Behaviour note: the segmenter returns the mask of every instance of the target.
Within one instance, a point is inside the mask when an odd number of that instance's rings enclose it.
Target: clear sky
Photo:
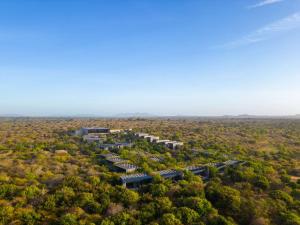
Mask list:
[[[0,0],[0,114],[51,115],[65,115],[92,114],[105,116],[133,112],[144,112],[159,115],[232,115],[240,114],[277,115],[300,114],[300,0],[111,0]]]

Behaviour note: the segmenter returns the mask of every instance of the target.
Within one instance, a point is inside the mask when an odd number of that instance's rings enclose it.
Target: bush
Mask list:
[[[194,210],[201,216],[203,216],[207,214],[212,208],[211,203],[205,199],[204,198],[196,197],[188,197],[190,198],[185,198],[183,201],[183,205],[190,208]]]
[[[22,209],[18,209],[17,214],[17,218],[24,224],[29,225],[33,225],[37,223],[41,217],[41,216],[32,209],[30,208],[20,208]]]
[[[216,216],[209,220],[208,225],[234,225],[236,224],[226,219],[225,217],[221,216]]]
[[[159,224],[164,225],[180,225],[182,224],[180,220],[176,218],[174,214],[170,213],[166,213],[168,214],[165,214],[162,216],[161,223]]]
[[[32,199],[36,197],[40,196],[41,192],[39,188],[36,186],[29,186],[25,188],[22,193],[28,200]]]
[[[262,176],[256,176],[254,179],[253,185],[264,190],[268,189],[270,185],[268,179],[266,177]]]
[[[10,200],[16,195],[17,191],[17,186],[13,184],[3,184],[1,185],[0,186],[0,198],[4,198]]]
[[[7,205],[5,206],[0,206],[0,225],[1,223],[4,224],[9,224],[9,222],[12,218],[13,216],[14,208],[11,206]]]
[[[47,210],[51,210],[55,209],[56,205],[56,200],[54,195],[50,195],[48,196],[47,196],[46,200],[43,205],[43,208]]]
[[[152,195],[157,197],[161,197],[165,195],[168,189],[165,185],[161,184],[155,184],[151,185],[150,191]]]
[[[287,193],[280,190],[274,190],[276,191],[272,191],[270,194],[270,196],[274,199],[281,200],[287,203],[287,204],[291,204],[293,202],[293,198]]]
[[[239,212],[241,201],[240,197],[240,193],[239,191],[228,186],[222,186],[219,184],[209,184],[206,189],[206,193],[208,200],[210,200],[214,206],[229,216],[237,215]]]
[[[296,215],[295,213],[287,212],[289,213],[285,213],[281,214],[281,221],[282,225],[300,225],[300,219],[299,215]]]
[[[60,219],[60,225],[75,225],[79,223],[77,223],[77,219],[76,215],[68,213],[68,214],[63,215]]]
[[[198,213],[192,209],[191,209],[187,207],[181,207],[176,210],[176,217],[180,219],[183,223],[184,224],[192,224],[198,221],[200,217]]]

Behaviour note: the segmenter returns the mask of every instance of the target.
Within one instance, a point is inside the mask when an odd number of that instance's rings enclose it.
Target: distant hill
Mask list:
[[[146,113],[120,113],[122,114],[118,114],[113,117],[122,118],[138,118],[136,117],[142,118],[157,117],[159,116],[157,116],[152,114]]]
[[[139,112],[135,113],[122,113],[111,116],[106,116],[94,114],[88,114],[60,115],[54,115],[34,116],[18,114],[0,114],[0,118],[151,118],[174,119],[300,119],[300,114],[292,115],[275,116],[265,115],[250,115],[246,114],[236,115],[211,116],[196,116],[198,115],[190,116],[184,115],[170,116],[166,116],[158,115],[147,113],[142,113]]]
[[[241,118],[250,119],[269,118],[273,118],[277,119],[281,118],[285,119],[283,118],[290,119],[300,119],[300,114],[294,115],[282,115],[284,116],[278,115],[274,116],[266,115],[255,115],[241,114],[243,115],[231,116],[225,116],[223,117],[232,118]]]
[[[19,114],[0,114],[0,117],[25,117],[23,115]]]

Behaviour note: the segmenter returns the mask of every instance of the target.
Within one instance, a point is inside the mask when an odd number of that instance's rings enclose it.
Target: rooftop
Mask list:
[[[120,177],[122,181],[122,182],[127,183],[136,182],[144,180],[151,180],[152,178],[152,177],[145,173],[138,173],[140,174],[124,175]]]
[[[205,166],[189,166],[184,169],[192,171],[195,170],[200,170],[205,169]]]
[[[101,157],[105,158],[118,157],[118,155],[114,153],[107,153],[105,154],[100,154]]]
[[[150,134],[146,133],[135,133],[135,135],[142,136],[146,136]]]
[[[91,129],[108,129],[110,128],[102,127],[82,127],[82,129],[90,130]]]
[[[155,142],[160,143],[170,142],[170,140],[158,140]]]
[[[107,161],[112,163],[116,163],[127,162],[127,160],[125,160],[119,157],[120,156],[116,156],[114,157],[106,158]]]
[[[163,159],[159,157],[153,156],[154,157],[150,157],[149,159],[156,162],[160,162],[164,160]]]
[[[118,163],[120,164],[116,164],[115,166],[126,170],[127,169],[135,169],[139,168],[135,165],[127,163]]]
[[[162,176],[162,177],[169,176],[177,176],[181,174],[181,172],[176,170],[169,169],[167,170],[157,171],[156,173]]]

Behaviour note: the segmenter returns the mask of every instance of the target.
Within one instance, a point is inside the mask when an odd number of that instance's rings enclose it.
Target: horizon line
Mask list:
[[[0,114],[0,118],[165,118],[184,117],[189,118],[193,117],[204,118],[219,118],[217,117],[224,118],[242,118],[261,117],[259,118],[266,117],[270,118],[274,117],[278,118],[279,117],[293,117],[300,118],[300,113],[298,114],[284,114],[280,115],[260,114],[248,114],[226,115],[151,115],[153,114],[145,115],[123,115],[125,116],[119,115],[67,115],[37,115],[7,114]]]

